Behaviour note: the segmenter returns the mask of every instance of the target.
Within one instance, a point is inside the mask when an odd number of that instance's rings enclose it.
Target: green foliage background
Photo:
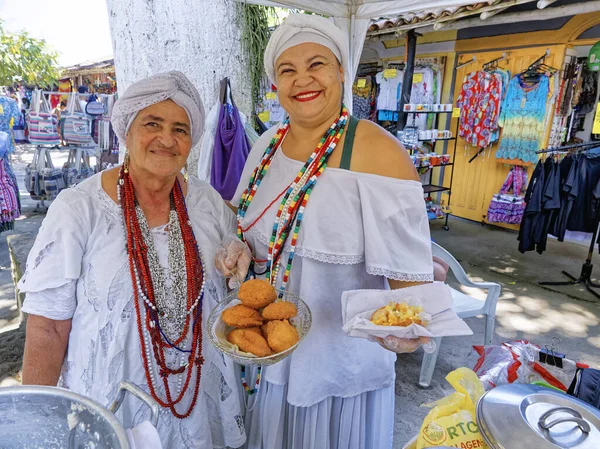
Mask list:
[[[27,32],[10,33],[4,29],[0,18],[0,85],[9,86],[16,82],[43,87],[49,87],[59,79],[58,54],[49,48],[46,42],[29,36]]]

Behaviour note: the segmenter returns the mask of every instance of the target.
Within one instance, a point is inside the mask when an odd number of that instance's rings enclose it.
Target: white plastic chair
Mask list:
[[[499,284],[490,282],[474,282],[470,280],[462,267],[456,259],[446,250],[437,244],[432,242],[432,248],[433,256],[437,256],[448,264],[457,281],[463,286],[487,290],[487,298],[483,301],[467,295],[458,290],[451,288],[453,300],[453,309],[460,318],[467,318],[485,314],[485,330],[484,345],[491,345],[493,340],[497,302],[501,292],[501,287]],[[419,381],[419,385],[423,387],[429,387],[433,374],[437,360],[442,338],[434,338],[436,345],[436,350],[432,353],[425,353],[422,364]]]

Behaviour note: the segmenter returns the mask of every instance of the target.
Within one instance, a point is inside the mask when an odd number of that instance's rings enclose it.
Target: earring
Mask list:
[[[184,182],[187,183],[189,178],[188,171],[188,163],[186,162],[184,166],[183,177],[184,178]]]
[[[127,150],[124,157],[123,167],[124,173],[128,173],[129,171],[129,154]]]

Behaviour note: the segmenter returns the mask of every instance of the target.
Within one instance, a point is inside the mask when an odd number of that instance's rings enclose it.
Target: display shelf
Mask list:
[[[411,114],[450,114],[454,111],[403,111],[404,113]]]
[[[536,164],[529,162],[525,162],[519,159],[498,159],[497,157],[496,162],[498,163],[511,165],[528,167],[532,167]]]
[[[445,141],[449,141],[456,140],[456,137],[452,137],[450,138],[431,139],[418,139],[419,142],[432,142]]]
[[[435,168],[442,167],[452,166],[455,164],[451,163],[446,163],[448,164],[431,165],[425,166],[415,166],[416,169]]]
[[[423,185],[424,194],[425,193],[434,193],[439,192],[450,191],[450,187],[447,187],[433,184],[429,184],[427,185]]]

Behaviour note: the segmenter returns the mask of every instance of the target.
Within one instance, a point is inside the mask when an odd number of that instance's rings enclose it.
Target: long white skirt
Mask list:
[[[247,436],[246,449],[392,449],[393,439],[395,390],[393,386],[361,394],[355,397],[345,398],[330,397],[310,407],[296,407],[287,402],[287,385],[278,385],[269,383],[263,380],[256,398],[252,397],[248,398],[248,408],[245,418],[245,425]]]

